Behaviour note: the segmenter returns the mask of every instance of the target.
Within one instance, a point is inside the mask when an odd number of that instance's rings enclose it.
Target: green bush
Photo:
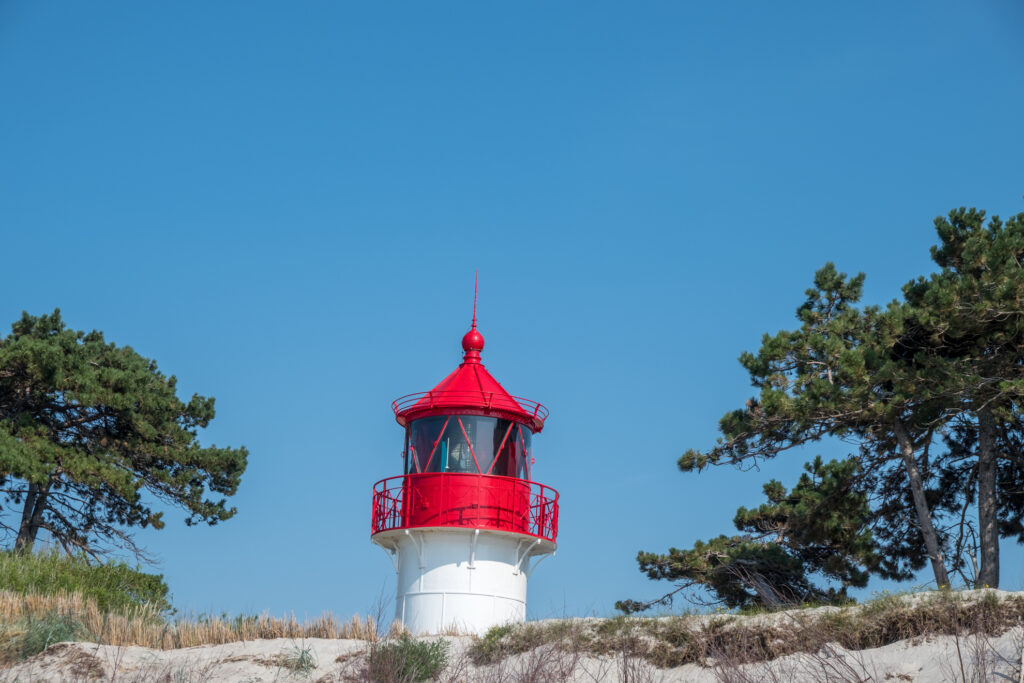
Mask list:
[[[318,664],[316,654],[311,646],[307,646],[303,643],[302,645],[295,645],[290,652],[283,656],[281,662],[284,667],[294,674],[308,677],[317,668]]]
[[[151,604],[164,611],[169,610],[168,588],[161,575],[148,574],[133,568],[122,562],[113,562],[105,564],[90,564],[84,556],[69,557],[55,552],[36,554],[23,554],[12,551],[0,551],[0,588],[20,594],[32,593],[50,595],[62,592],[78,593],[95,601],[103,611],[124,611],[130,607]]]
[[[52,612],[37,618],[28,618],[25,630],[17,639],[16,644],[21,659],[26,659],[42,652],[51,644],[77,640],[79,635],[84,631],[83,626],[71,615]]]
[[[476,665],[485,665],[497,662],[509,656],[531,651],[542,645],[567,640],[578,639],[584,635],[569,621],[550,621],[543,623],[510,623],[492,627],[483,638],[476,638],[469,651],[470,658]]]
[[[448,644],[445,640],[425,641],[414,640],[407,633],[398,639],[380,644],[372,648],[368,660],[368,671],[370,679],[379,683],[406,682],[416,682],[437,678],[446,665],[448,658]]]
[[[489,664],[502,658],[507,654],[506,638],[516,630],[516,626],[510,623],[495,626],[488,630],[484,637],[473,644],[472,657],[475,664]]]

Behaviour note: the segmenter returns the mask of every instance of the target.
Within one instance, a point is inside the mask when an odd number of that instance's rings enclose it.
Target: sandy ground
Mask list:
[[[549,681],[626,681],[630,683],[692,681],[1010,681],[1018,683],[1024,629],[1018,627],[998,638],[938,637],[921,642],[902,642],[875,649],[852,652],[835,646],[817,653],[788,656],[769,663],[732,668],[691,665],[659,671],[641,661],[611,657],[570,659],[554,656],[543,648],[511,658],[496,666],[473,668],[464,654],[471,638],[450,636],[452,663],[440,680],[491,683]],[[301,642],[280,639],[162,651],[136,647],[114,647],[83,643],[62,643],[50,647],[47,651],[0,674],[0,681],[154,681],[172,683],[232,681],[255,683],[277,681],[366,681],[362,675],[367,645],[364,641],[311,639]],[[297,665],[303,660],[315,666],[305,671]]]
[[[1024,647],[1024,623],[997,637],[975,636],[940,636],[899,642],[878,648],[851,652],[832,644],[815,653],[791,655],[769,662],[739,666],[709,661],[705,666],[690,664],[672,669],[657,669],[639,658],[622,655],[602,657],[571,655],[547,644],[488,667],[474,667],[467,653],[474,640],[470,637],[443,637],[449,644],[449,665],[439,678],[441,683],[550,683],[569,681],[576,683],[616,682],[627,683],[721,682],[728,683],[799,681],[836,683],[878,681],[987,681],[1024,683],[1021,670]],[[369,643],[359,640],[308,639],[303,641],[275,639],[167,650],[85,643],[58,643],[39,655],[0,672],[0,683],[104,681],[179,683],[221,682],[348,681],[368,681],[366,666]],[[806,623],[838,608],[826,607],[743,617],[746,624],[786,628],[786,624]],[[992,592],[1002,599],[1022,595],[1003,591],[968,591],[958,594],[961,600],[976,600]],[[735,618],[727,615],[694,616],[698,622]],[[929,598],[925,595],[900,598],[910,602]],[[586,623],[601,619],[579,619]]]

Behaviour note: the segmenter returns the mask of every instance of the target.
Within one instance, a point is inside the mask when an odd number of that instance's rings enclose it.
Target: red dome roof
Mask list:
[[[476,414],[499,417],[526,424],[536,433],[541,431],[548,413],[547,409],[537,402],[510,395],[481,363],[480,354],[484,346],[484,339],[477,329],[474,321],[472,328],[463,338],[462,345],[465,352],[462,363],[432,390],[408,395],[393,402],[396,419],[403,427],[412,420],[433,415],[460,413]]]

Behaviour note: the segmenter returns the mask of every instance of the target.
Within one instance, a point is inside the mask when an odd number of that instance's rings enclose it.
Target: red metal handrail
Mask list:
[[[397,416],[411,408],[425,398],[428,400],[422,409],[458,407],[458,402],[464,401],[467,407],[482,408],[492,408],[490,402],[495,396],[492,392],[453,390],[419,392],[401,397],[392,402],[392,407]],[[520,407],[523,413],[540,422],[547,420],[549,412],[547,408],[537,401],[516,396],[510,396]],[[499,402],[492,406],[494,410],[510,410],[499,403],[508,395],[498,396]],[[443,401],[442,405],[434,405],[434,400]],[[482,400],[484,405],[480,406]]]
[[[425,473],[396,476],[381,480],[374,485],[371,534],[396,529],[424,527],[449,527],[494,529],[531,535],[555,543],[558,531],[559,493],[552,488],[535,482],[510,477],[465,473]]]

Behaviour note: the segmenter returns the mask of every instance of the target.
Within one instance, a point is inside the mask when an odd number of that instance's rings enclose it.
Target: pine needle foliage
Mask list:
[[[14,538],[17,549],[30,550],[42,530],[69,554],[80,551],[97,557],[112,545],[140,552],[129,531],[136,527],[163,528],[163,513],[152,509],[153,500],[184,509],[186,524],[216,524],[232,517],[237,509],[227,506],[226,497],[235,494],[246,466],[246,448],[201,447],[197,433],[214,419],[214,398],[194,394],[187,402],[177,398],[177,379],[159,372],[156,362],[142,356],[131,348],[107,342],[100,331],[85,332],[68,329],[58,311],[37,317],[26,313],[12,325],[12,333],[0,341],[0,484],[6,503],[0,515],[0,529]]]
[[[977,528],[966,529],[966,522],[959,523],[955,546],[962,550],[966,537],[972,537],[979,550],[963,553],[972,557],[971,576],[964,572],[963,557],[954,557],[954,566],[970,583],[997,587],[999,580],[999,536],[1019,535],[1020,472],[1024,464],[1018,449],[1024,391],[1024,213],[1004,221],[995,215],[986,222],[986,212],[962,207],[935,221],[939,244],[931,248],[932,259],[942,270],[909,282],[903,289],[914,335],[908,335],[903,348],[919,363],[946,368],[949,402],[957,411],[954,427],[947,434],[948,451],[941,460],[944,481],[945,503],[955,515],[967,505],[977,504]]]
[[[877,570],[881,559],[869,526],[870,512],[867,493],[858,488],[858,464],[851,460],[823,462],[820,456],[809,464],[791,491],[774,479],[763,486],[768,502],[755,509],[739,508],[733,522],[742,534],[697,541],[691,550],[670,549],[667,554],[642,552],[637,556],[640,567],[650,578],[676,581],[677,589],[663,597],[645,602],[626,600],[618,602],[615,607],[627,613],[641,612],[657,604],[668,605],[675,593],[694,586],[708,589],[728,608],[775,607],[811,602],[817,604],[849,604],[848,587],[866,587],[870,570]],[[821,578],[834,585],[821,585]]]
[[[797,311],[799,328],[765,336],[757,353],[746,352],[739,357],[759,395],[748,400],[745,408],[727,413],[720,422],[721,439],[708,451],[688,450],[677,462],[682,471],[700,470],[709,465],[730,464],[748,468],[764,458],[773,458],[786,451],[829,437],[859,444],[858,458],[862,473],[880,487],[876,495],[907,514],[882,533],[889,549],[887,564],[879,568],[884,575],[903,578],[929,561],[938,587],[950,585],[943,552],[944,536],[936,525],[926,483],[932,474],[928,451],[935,434],[957,413],[949,401],[950,368],[943,364],[919,363],[899,352],[908,328],[906,309],[895,302],[884,308],[859,305],[865,276],[848,277],[829,263],[815,273],[814,285]]]
[[[724,463],[750,470],[760,461],[829,437],[855,444],[856,488],[869,496],[871,542],[853,550],[860,568],[847,572],[841,551],[819,564],[798,561],[802,542],[814,556],[815,539],[791,536],[794,546],[786,546],[785,537],[723,536],[685,551],[671,549],[668,554],[639,553],[640,568],[653,578],[682,580],[681,589],[695,581],[710,588],[729,605],[761,600],[717,577],[738,561],[758,568],[750,585],[760,582],[783,597],[816,592],[801,571],[812,571],[852,587],[866,578],[861,572],[905,580],[929,563],[937,588],[949,587],[951,574],[968,586],[999,586],[999,538],[1014,537],[1024,542],[1024,271],[1024,213],[1003,221],[980,210],[960,208],[934,220],[939,243],[930,250],[939,271],[911,281],[903,288],[903,300],[894,300],[884,307],[860,305],[865,275],[847,276],[830,263],[819,269],[797,310],[798,327],[763,336],[758,351],[739,356],[757,393],[742,408],[726,413],[719,422],[720,438],[712,448],[687,450],[678,460],[679,469],[689,472]],[[740,530],[770,527],[770,518],[740,513],[736,521]],[[624,602],[631,609],[653,603]]]

